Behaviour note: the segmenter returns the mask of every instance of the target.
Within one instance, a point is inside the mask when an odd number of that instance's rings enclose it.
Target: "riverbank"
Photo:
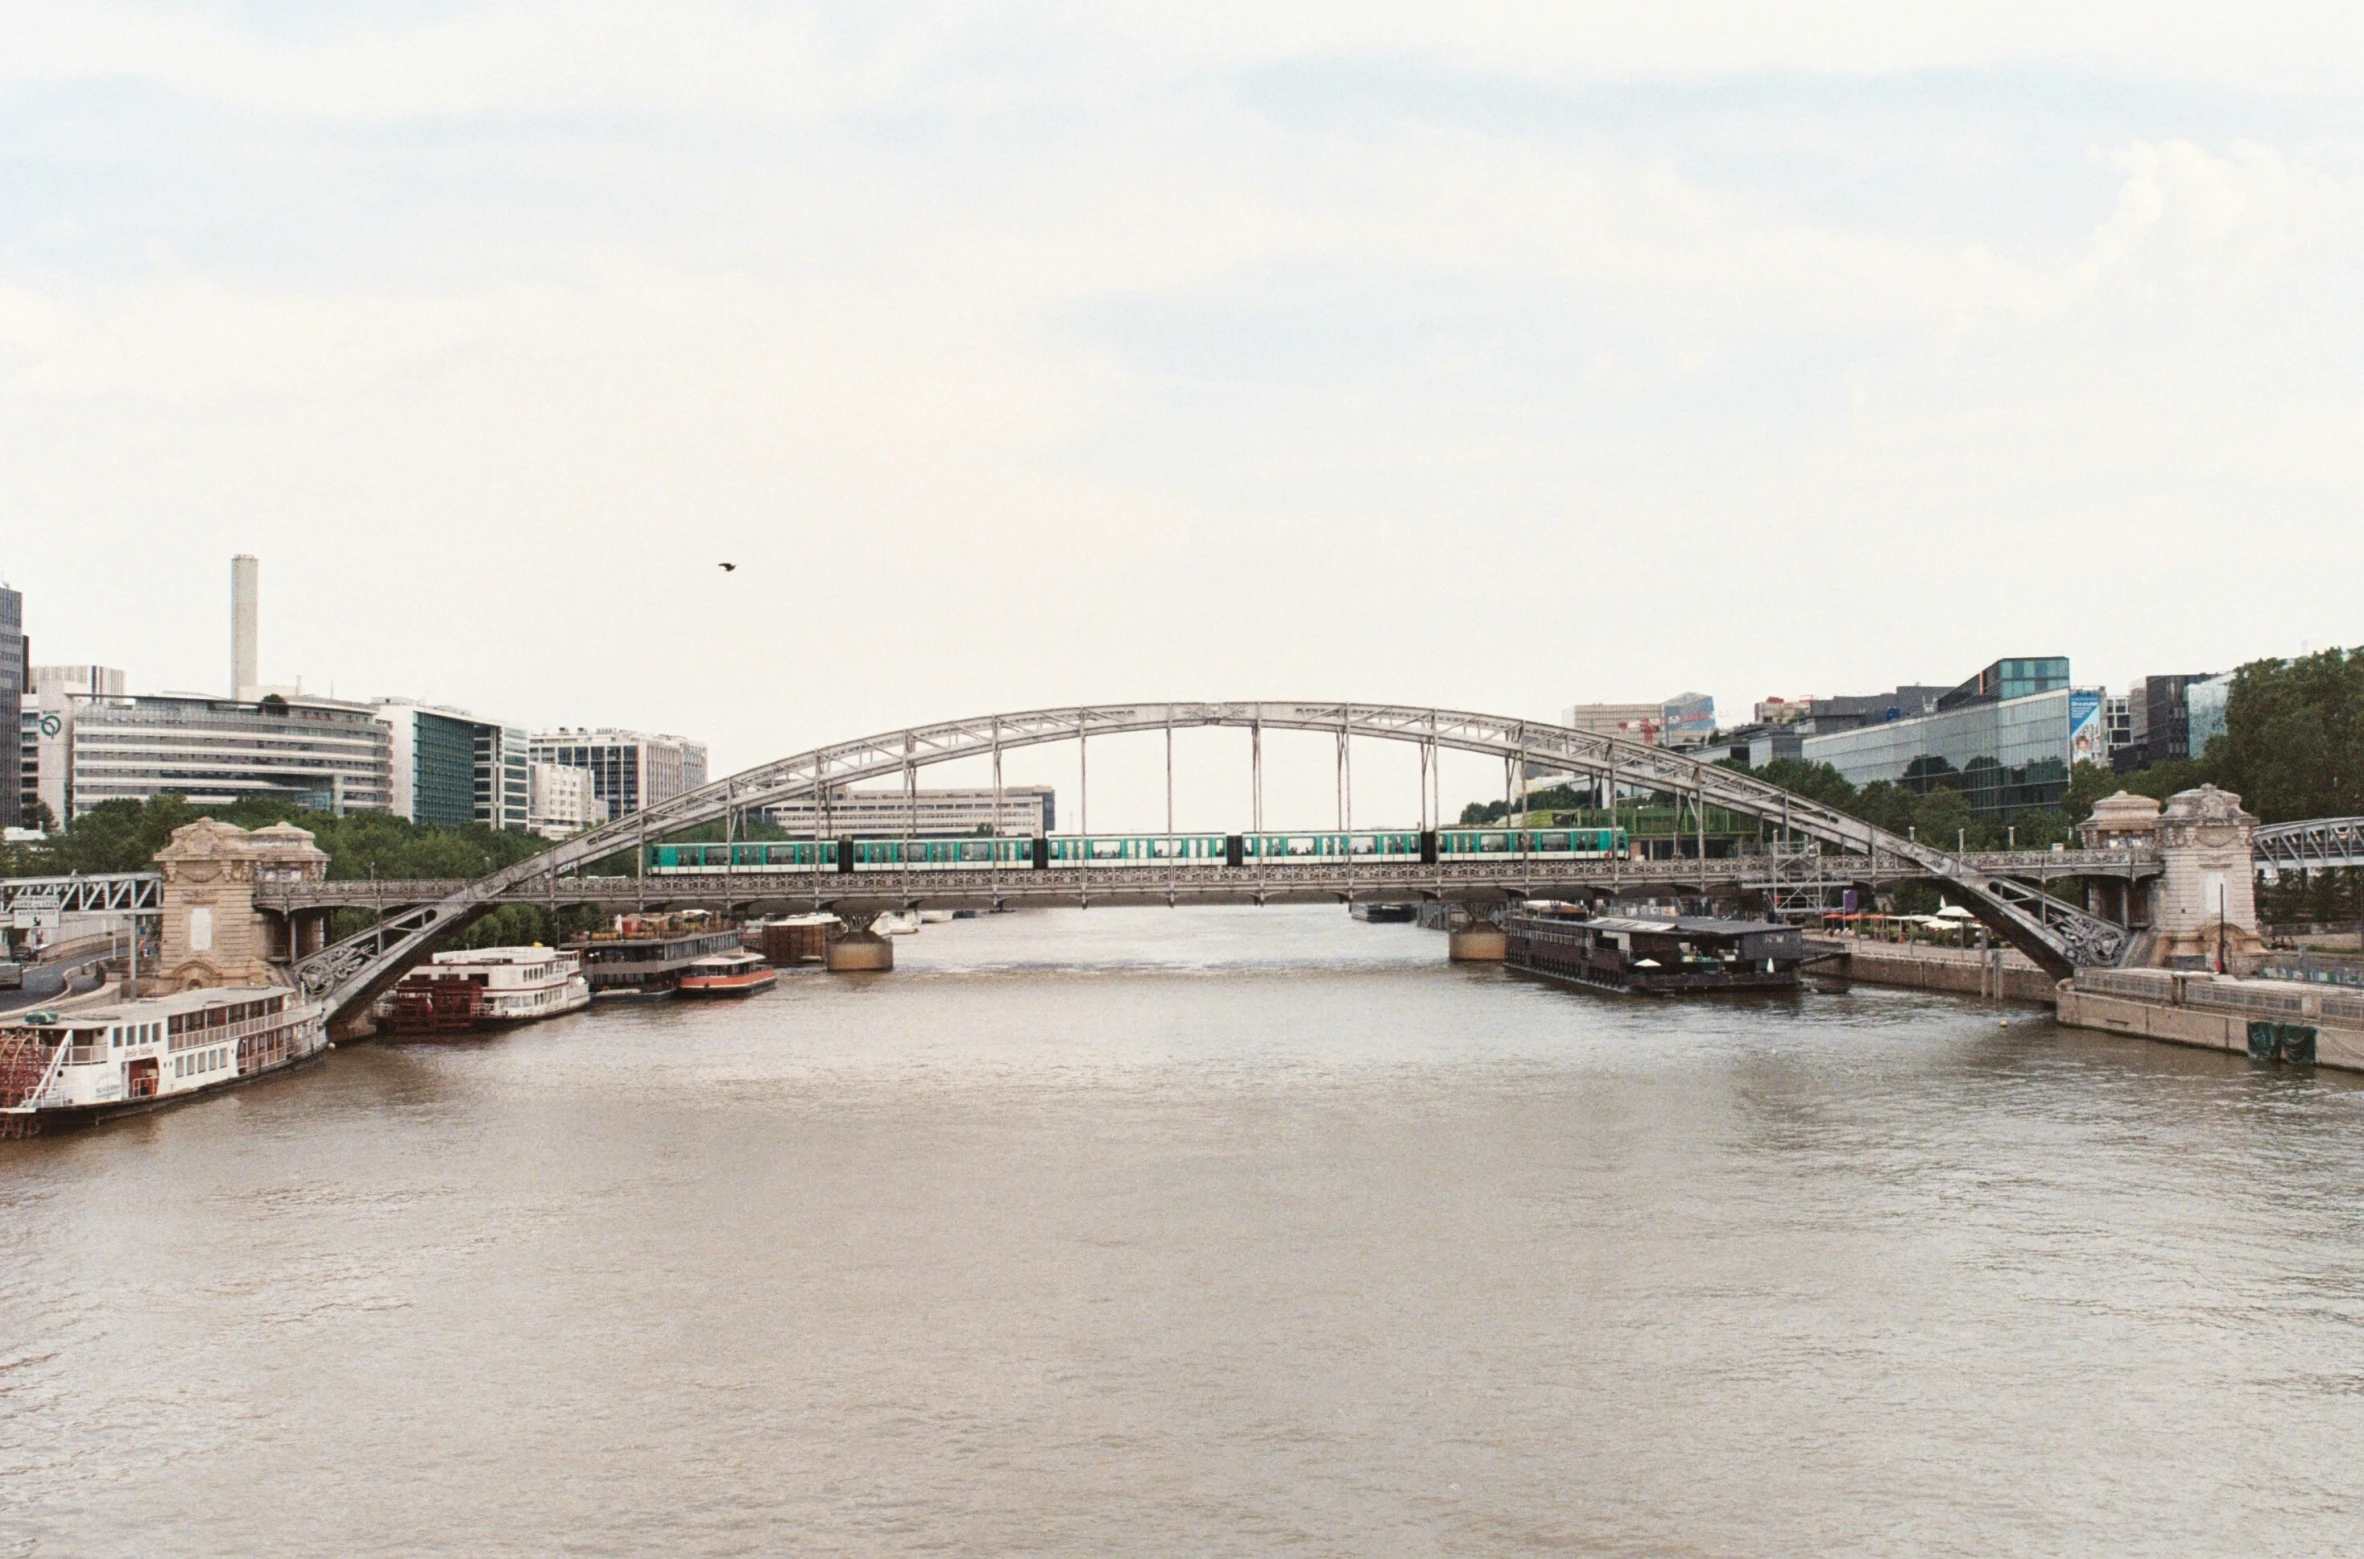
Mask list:
[[[2001,948],[1998,984],[1997,950],[1960,949],[1836,936],[1808,936],[1807,945],[1811,973],[1867,983],[2052,1005],[2056,997],[2054,977],[2015,950]]]

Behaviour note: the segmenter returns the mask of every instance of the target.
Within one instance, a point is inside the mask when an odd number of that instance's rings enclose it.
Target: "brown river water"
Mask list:
[[[597,1011],[465,1044],[345,1047],[298,1075],[66,1138],[0,1143],[0,1555],[1398,1554],[2232,1554],[2364,1552],[2364,1083],[2054,1027],[2040,1012],[1882,990],[1693,1005],[1632,1002],[1444,962],[1442,936],[1311,909],[1033,912],[925,929],[884,978],[798,973],[744,1004]]]

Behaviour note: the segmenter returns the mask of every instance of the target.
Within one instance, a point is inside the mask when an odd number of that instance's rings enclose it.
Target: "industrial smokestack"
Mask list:
[[[259,619],[259,562],[254,556],[241,554],[232,558],[232,693],[235,700],[250,701],[259,696],[258,653]]]

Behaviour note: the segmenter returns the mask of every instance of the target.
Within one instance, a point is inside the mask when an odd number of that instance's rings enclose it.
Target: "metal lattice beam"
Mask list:
[[[157,872],[0,878],[0,914],[24,908],[55,908],[60,914],[155,914],[161,910],[162,877]]]
[[[2310,820],[2259,828],[2253,838],[2253,860],[2261,871],[2311,871],[2364,867],[2364,818],[2347,817]]]
[[[1242,702],[1094,705],[998,714],[888,732],[759,765],[575,837],[528,861],[490,875],[444,901],[409,913],[400,932],[378,930],[333,946],[295,966],[300,983],[343,1007],[523,883],[547,879],[680,829],[936,764],[1047,743],[1196,727],[1350,733],[1494,757],[1533,770],[1577,772],[1767,819],[1843,852],[1869,855],[1945,885],[2011,943],[2056,974],[2118,961],[2128,944],[2125,930],[2015,880],[1878,828],[1748,775],[1676,752],[1560,726],[1500,716],[1423,707],[1329,702]]]

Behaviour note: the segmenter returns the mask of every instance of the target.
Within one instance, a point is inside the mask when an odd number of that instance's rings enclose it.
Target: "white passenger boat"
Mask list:
[[[32,1135],[52,1125],[71,1125],[150,1108],[242,1083],[311,1059],[328,1048],[324,1007],[298,991],[277,987],[243,987],[185,992],[70,1013],[40,1012],[0,1022],[0,1136]]]
[[[381,1004],[382,1014],[397,1035],[465,1031],[483,1023],[527,1022],[579,1010],[591,1004],[591,991],[578,953],[536,945],[441,952],[408,973]]]

